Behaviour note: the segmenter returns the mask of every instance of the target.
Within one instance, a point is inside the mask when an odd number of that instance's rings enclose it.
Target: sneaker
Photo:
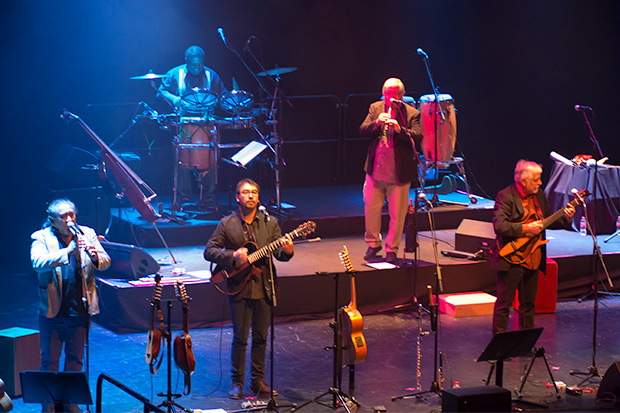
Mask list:
[[[380,252],[382,248],[381,246],[377,247],[368,247],[368,248],[363,258],[364,260],[368,260],[372,259],[376,257],[378,252]]]
[[[230,399],[234,399],[237,400],[242,398],[242,392],[243,384],[239,383],[233,383],[232,387],[228,394]]]

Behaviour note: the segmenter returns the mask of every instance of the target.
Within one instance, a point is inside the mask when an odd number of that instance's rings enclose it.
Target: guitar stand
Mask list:
[[[330,328],[332,328],[334,333],[334,341],[333,345],[329,347],[325,347],[325,350],[334,350],[333,365],[333,385],[329,389],[318,396],[290,410],[296,411],[312,403],[316,403],[330,408],[335,411],[341,407],[348,413],[351,413],[350,404],[354,404],[357,408],[361,406],[352,395],[347,395],[340,389],[342,378],[342,327],[338,320],[338,297],[340,273],[332,273],[335,281],[334,306],[334,318],[330,323]],[[355,365],[350,365],[349,378],[350,390],[353,389]],[[320,401],[320,399],[330,394],[332,395],[332,401],[331,405]],[[317,275],[327,275],[330,273],[317,273]]]
[[[172,323],[171,318],[171,311],[173,299],[169,299],[167,300],[160,300],[167,302],[167,319],[168,323],[167,330],[168,334],[166,339],[167,343],[167,392],[165,393],[161,392],[156,395],[160,397],[166,397],[165,401],[158,405],[158,407],[165,406],[169,412],[176,412],[177,408],[185,412],[192,412],[188,409],[175,402],[175,399],[183,396],[179,394],[172,393],[172,336],[171,327]]]

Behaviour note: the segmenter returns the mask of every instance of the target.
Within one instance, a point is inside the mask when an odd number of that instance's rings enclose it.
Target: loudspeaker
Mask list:
[[[442,390],[442,412],[510,412],[512,403],[510,391],[501,387],[492,385],[467,388],[461,388]]]
[[[159,272],[160,266],[150,254],[143,250],[132,245],[123,244],[105,241],[101,241],[102,246],[111,258],[111,265],[106,271],[96,271],[98,278],[108,278],[134,280]]]
[[[6,388],[5,392],[11,396],[18,397],[22,395],[22,390],[19,379],[20,372],[27,370],[35,370],[40,368],[40,361],[39,332],[36,330],[18,327],[11,327],[11,328],[0,330],[0,372],[5,383]]]
[[[496,244],[494,228],[491,222],[476,221],[468,219],[463,219],[456,230],[455,239],[455,250],[462,251],[473,253],[483,250],[482,257],[487,259],[491,256]]]
[[[616,362],[609,367],[600,383],[599,389],[597,393],[597,398],[603,399],[610,400],[616,403],[620,403],[620,362]]]

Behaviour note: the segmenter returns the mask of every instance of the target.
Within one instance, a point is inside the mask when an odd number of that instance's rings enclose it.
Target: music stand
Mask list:
[[[485,361],[494,361],[496,362],[491,368],[487,381],[489,382],[493,372],[494,366],[497,365],[496,378],[496,385],[502,388],[503,376],[503,363],[506,358],[529,356],[544,328],[540,328],[526,329],[499,333],[494,336],[485,349],[476,361],[478,362]]]
[[[55,411],[64,411],[63,405],[76,404],[92,405],[92,399],[85,372],[65,372],[43,371],[25,371],[20,373],[20,379],[24,403],[40,403],[55,406]]]

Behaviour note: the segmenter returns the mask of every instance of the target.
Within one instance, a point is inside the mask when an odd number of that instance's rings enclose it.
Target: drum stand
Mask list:
[[[439,180],[438,169],[438,164],[437,160],[438,156],[438,139],[437,135],[439,118],[438,120],[437,114],[439,114],[441,119],[441,123],[446,122],[446,116],[439,102],[439,88],[435,86],[429,63],[428,54],[423,54],[422,56],[434,95],[434,132],[435,144],[434,153],[435,157],[434,162],[435,178]],[[434,187],[433,197],[431,201],[436,206],[438,202],[437,189],[437,184]]]

